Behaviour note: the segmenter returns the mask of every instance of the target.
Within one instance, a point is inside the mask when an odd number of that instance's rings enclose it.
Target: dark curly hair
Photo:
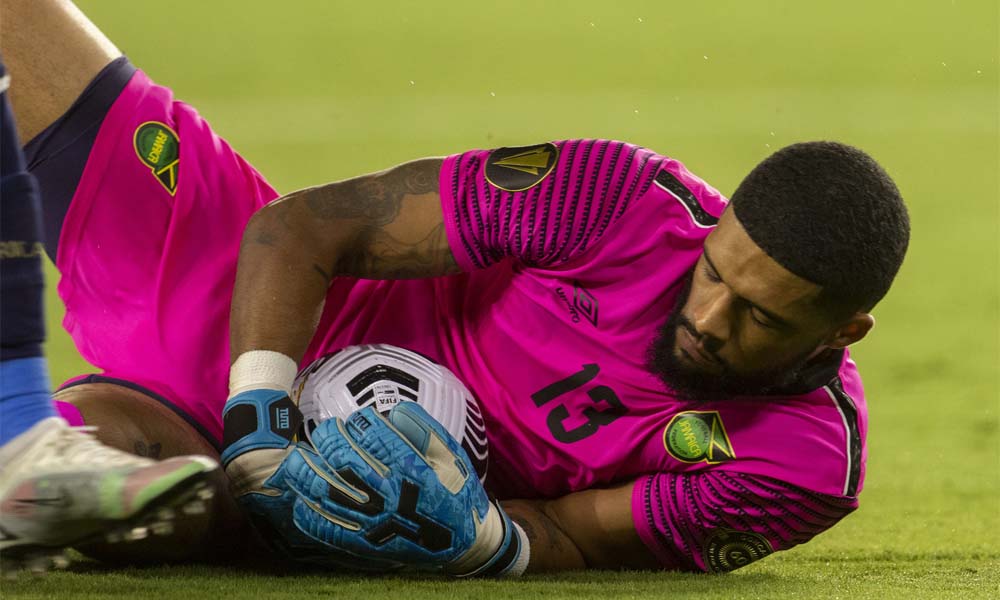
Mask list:
[[[778,151],[756,166],[734,192],[730,203],[735,215],[752,239],[763,251],[789,271],[822,287],[821,304],[839,316],[870,310],[887,292],[902,263],[909,241],[909,217],[898,188],[889,176],[873,158],[857,148],[836,142],[821,141],[795,144]]]

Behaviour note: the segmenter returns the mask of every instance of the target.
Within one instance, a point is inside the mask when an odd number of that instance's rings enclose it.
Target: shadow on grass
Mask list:
[[[140,589],[150,586],[167,588],[181,584],[186,588],[199,590],[202,594],[216,586],[222,586],[231,592],[241,590],[260,596],[276,596],[284,593],[335,594],[338,598],[367,597],[416,599],[433,596],[439,597],[503,599],[523,596],[605,600],[610,593],[617,597],[656,597],[668,594],[672,597],[726,597],[769,596],[798,592],[812,582],[806,578],[763,572],[747,572],[719,575],[668,572],[586,571],[533,575],[516,580],[459,580],[440,575],[410,572],[386,574],[364,574],[317,568],[289,568],[272,564],[228,566],[182,565],[120,568],[89,561],[78,561],[70,566],[69,573],[102,581],[101,591],[114,594],[116,590]]]

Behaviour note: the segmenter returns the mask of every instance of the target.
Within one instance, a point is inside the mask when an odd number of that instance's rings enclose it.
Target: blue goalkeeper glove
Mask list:
[[[355,413],[345,421],[336,418],[323,422],[309,435],[315,452],[304,446],[297,447],[286,460],[286,483],[295,491],[294,522],[301,531],[316,540],[351,555],[427,569],[440,569],[454,576],[521,574],[528,562],[527,538],[496,502],[490,501],[469,459],[459,443],[416,402],[403,402],[393,408],[386,419],[371,406]]]
[[[290,517],[295,496],[284,483],[283,461],[291,450],[296,431],[302,422],[301,413],[284,391],[270,389],[254,389],[237,394],[227,401],[223,412],[224,436],[221,460],[236,498],[266,542],[283,555],[293,557],[308,555],[311,544],[291,523]]]
[[[248,514],[254,526],[271,548],[281,555],[298,561],[357,570],[386,571],[400,568],[398,563],[356,557],[316,541],[299,530],[293,522],[292,513],[297,496],[285,482],[287,456],[300,445],[305,453],[313,450],[305,443],[296,443],[295,438],[303,420],[300,412],[285,392],[278,390],[258,389],[242,392],[229,399],[224,408],[224,439],[221,459],[239,504]]]

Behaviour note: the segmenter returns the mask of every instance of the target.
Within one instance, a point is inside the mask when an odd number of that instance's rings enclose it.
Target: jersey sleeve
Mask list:
[[[555,267],[577,258],[602,239],[609,228],[652,184],[659,166],[664,159],[649,150],[621,142],[605,140],[569,140],[524,147],[471,151],[448,157],[444,162],[440,176],[441,197],[449,243],[460,267],[466,271],[489,266],[507,257],[533,267]]]
[[[640,478],[634,487],[632,499],[633,518],[639,536],[665,569],[691,571],[723,572],[737,569],[776,551],[784,550],[805,542],[833,525],[857,508],[857,498],[819,494],[771,478],[723,471],[705,471],[690,473],[661,473]]]

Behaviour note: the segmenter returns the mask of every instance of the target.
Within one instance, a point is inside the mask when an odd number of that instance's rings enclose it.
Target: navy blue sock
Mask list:
[[[42,351],[42,344],[45,338],[43,297],[44,285],[42,262],[41,206],[36,182],[26,169],[6,91],[0,90],[0,198],[0,348],[0,445],[4,444],[42,419],[56,414],[50,397],[47,367]],[[7,82],[5,67],[0,62],[0,81]]]

